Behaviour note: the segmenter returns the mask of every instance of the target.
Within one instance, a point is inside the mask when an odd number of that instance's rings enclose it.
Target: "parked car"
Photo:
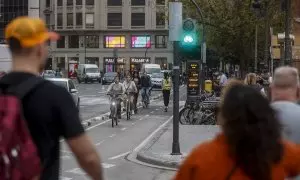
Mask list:
[[[80,98],[78,94],[78,89],[77,91],[76,87],[71,79],[65,78],[47,78],[47,80],[48,80],[59,86],[66,88],[73,98],[76,105],[78,109],[79,112],[80,106]]]
[[[45,70],[42,75],[43,78],[55,78],[55,71],[51,70]]]
[[[162,83],[163,77],[164,77],[162,73],[155,73],[153,74],[152,75],[151,80],[153,88],[162,88]]]
[[[108,72],[106,73],[105,73],[102,79],[102,83],[103,85],[108,83],[112,83],[113,82],[115,77],[117,76],[117,72]]]

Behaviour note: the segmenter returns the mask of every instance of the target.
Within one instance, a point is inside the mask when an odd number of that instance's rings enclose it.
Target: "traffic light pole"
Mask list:
[[[173,44],[173,79],[174,77],[173,86],[173,136],[172,151],[171,155],[181,155],[180,151],[179,136],[179,80],[180,68],[179,50],[179,41],[174,41]]]
[[[202,23],[202,40],[203,42],[201,44],[201,50],[202,54],[201,58],[202,57],[200,62],[201,64],[201,77],[200,79],[201,89],[205,88],[204,87],[204,80],[205,78],[204,65],[206,62],[206,41],[205,28],[206,30],[205,26],[204,17],[201,10],[200,6],[197,4],[195,0],[191,0],[191,1],[194,5],[196,7],[197,11],[200,16]]]

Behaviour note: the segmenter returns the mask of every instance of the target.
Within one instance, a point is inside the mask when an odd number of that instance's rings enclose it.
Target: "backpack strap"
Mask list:
[[[42,84],[46,81],[45,80],[39,77],[32,77],[24,81],[17,85],[14,85],[10,87],[8,87],[7,92],[7,93],[11,93],[15,94],[18,98],[22,99],[34,89],[41,84]]]

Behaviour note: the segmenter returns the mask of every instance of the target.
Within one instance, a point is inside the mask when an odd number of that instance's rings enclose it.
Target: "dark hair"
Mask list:
[[[14,38],[10,38],[7,41],[8,46],[9,44],[9,48],[12,54],[21,55],[26,55],[31,53],[32,52],[32,48],[23,48],[21,45],[20,41],[18,39]]]
[[[223,120],[223,131],[229,146],[229,153],[236,162],[236,166],[242,169],[245,174],[251,179],[260,180],[271,180],[271,169],[272,165],[279,162],[283,154],[283,147],[281,143],[281,125],[267,99],[262,96],[259,92],[252,88],[244,85],[237,84],[232,86],[226,93],[220,110]]]

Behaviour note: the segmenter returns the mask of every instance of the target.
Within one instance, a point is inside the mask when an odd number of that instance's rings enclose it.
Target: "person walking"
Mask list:
[[[219,124],[221,125],[221,132],[213,139],[203,143],[194,149],[187,157],[180,167],[176,175],[175,180],[207,180],[211,179],[218,180],[241,179],[264,180],[282,180],[288,177],[293,177],[300,173],[300,147],[292,143],[282,139],[281,132],[281,126],[274,111],[266,98],[262,96],[260,92],[248,86],[243,85],[242,83],[233,85],[228,84],[225,88],[224,97],[217,116]]]
[[[66,139],[66,143],[69,147],[77,161],[90,177],[95,180],[103,180],[100,158],[95,147],[88,136],[85,132],[81,122],[78,110],[71,95],[66,88],[57,85],[40,77],[39,73],[43,71],[46,65],[46,61],[48,56],[48,40],[55,41],[59,39],[59,35],[53,32],[49,32],[44,21],[38,18],[25,17],[19,17],[11,21],[7,26],[5,30],[5,38],[12,55],[12,70],[0,80],[1,98],[7,96],[15,96],[19,98],[24,119],[26,125],[22,126],[27,128],[21,132],[29,132],[30,138],[26,135],[21,137],[30,140],[20,145],[19,149],[15,150],[14,156],[9,156],[6,161],[11,162],[7,168],[12,168],[16,159],[20,160],[16,165],[18,170],[31,168],[37,164],[33,161],[24,165],[27,167],[19,167],[24,159],[29,157],[35,148],[37,151],[37,156],[41,164],[39,175],[29,171],[23,172],[35,176],[28,179],[53,180],[59,179],[60,169],[60,141],[62,137]],[[4,113],[0,118],[0,133],[8,132],[7,129],[3,129],[5,118]],[[16,134],[6,134],[1,138],[1,142],[5,142],[6,139]],[[18,108],[14,108],[12,112],[17,115]],[[1,163],[0,171],[3,173],[3,163]],[[30,149],[24,149],[25,145],[30,145]],[[19,158],[18,154],[27,154]],[[17,177],[23,177],[21,172]],[[16,174],[8,174],[12,177]],[[20,179],[26,179],[28,178],[17,178]],[[1,112],[4,112],[2,108]]]
[[[262,85],[261,85],[256,81],[258,81],[257,76],[255,73],[248,73],[246,76],[245,81],[244,79],[244,84],[253,88],[260,92],[264,95],[266,96],[266,93]]]
[[[164,111],[167,112],[168,110],[169,101],[170,97],[171,85],[171,78],[169,76],[168,72],[164,72],[164,78],[162,82],[162,88],[164,103],[164,107],[165,105]]]

